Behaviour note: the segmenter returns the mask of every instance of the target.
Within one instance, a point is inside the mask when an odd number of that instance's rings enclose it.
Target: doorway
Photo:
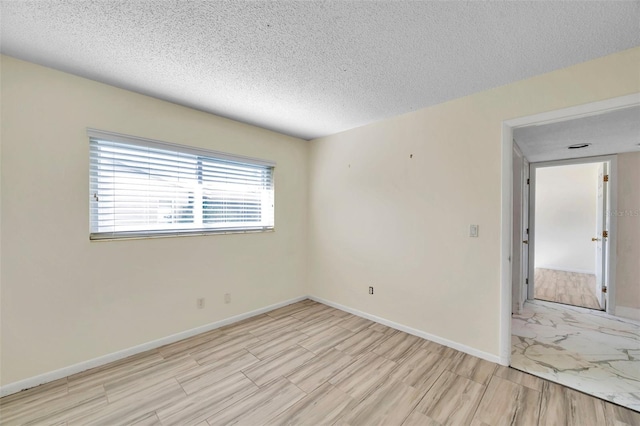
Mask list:
[[[518,312],[521,305],[530,297],[528,275],[531,268],[522,268],[524,261],[519,262],[521,273],[513,267],[517,259],[522,259],[523,253],[529,249],[526,227],[519,229],[514,227],[514,207],[522,203],[524,211],[528,211],[528,197],[522,196],[528,188],[525,178],[521,179],[522,185],[519,191],[515,186],[518,179],[513,179],[517,162],[529,159],[530,155],[521,153],[519,157],[513,151],[517,146],[514,141],[514,131],[523,128],[543,127],[547,125],[603,115],[612,112],[635,109],[635,119],[625,126],[618,126],[619,130],[633,129],[634,123],[639,123],[637,111],[640,107],[640,92],[615,98],[503,121],[502,134],[501,234],[500,273],[501,281],[500,330],[500,364],[509,365],[511,354],[511,315]],[[591,153],[595,147],[600,151],[592,155],[601,155],[638,151],[637,130],[632,141],[624,141],[622,137],[616,137],[616,143],[612,143],[612,138],[599,146],[589,147]],[[607,313],[625,312],[627,317],[640,318],[640,301],[637,308],[617,307],[613,288],[607,291],[608,298]],[[541,150],[557,155],[554,159],[575,158],[581,155],[567,157],[566,147],[554,145],[553,143],[540,145]],[[615,210],[616,192],[611,190],[610,198],[612,203],[611,208]],[[612,262],[616,251],[615,245],[610,244],[610,256]],[[614,279],[618,268],[611,268],[607,273]],[[524,230],[523,234],[516,238],[514,229],[520,232]],[[531,162],[550,161],[546,159],[531,159]],[[593,136],[583,130],[583,137],[588,138]],[[610,233],[616,225],[613,215]],[[530,170],[523,166],[522,170]]]
[[[624,200],[636,194],[623,188],[637,185],[623,182],[617,187],[617,165],[634,164],[629,169],[640,166],[637,138],[640,113],[640,93],[610,100],[503,122],[503,195],[502,274],[501,363],[639,411],[640,395],[636,394],[640,361],[626,356],[625,352],[639,350],[640,323],[616,315],[619,311],[633,313],[635,300],[623,294],[629,280],[619,273],[624,270],[616,260],[616,228],[619,221],[618,193],[625,212],[640,202]],[[606,259],[599,268],[564,267],[574,273],[602,274],[602,285],[606,290],[597,301],[599,308],[586,308],[536,299],[536,246],[535,188],[540,176],[552,168],[580,164],[593,164],[597,175],[609,175],[609,182],[596,189],[601,201],[609,201],[609,207],[595,205],[594,210],[611,211],[602,215],[602,228],[609,233],[604,237],[592,223],[587,241],[594,265],[598,254]],[[545,137],[535,148],[519,146],[522,128]],[[567,149],[576,142],[590,142],[591,147],[584,150],[581,156]],[[573,141],[555,137],[564,130],[579,132]],[[639,253],[635,238],[623,252]],[[615,297],[616,275],[620,275],[620,299]],[[620,168],[620,173],[628,182],[635,175]],[[597,291],[598,276],[591,284]],[[630,231],[621,229],[623,240]],[[531,160],[530,167],[524,167],[525,160]],[[522,213],[527,211],[531,214],[527,220]],[[524,173],[529,170],[529,186]],[[546,264],[559,269],[558,265]]]
[[[613,168],[616,158],[596,158],[540,163],[532,163],[531,168],[530,237],[529,241],[530,277],[529,299],[540,300],[604,311],[607,305],[607,293],[614,283],[607,275],[609,260],[609,247],[610,237],[608,231],[611,224],[607,217],[609,206],[609,173]]]

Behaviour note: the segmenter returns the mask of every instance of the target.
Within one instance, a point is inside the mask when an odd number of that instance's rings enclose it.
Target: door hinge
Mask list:
[[[528,284],[528,278],[525,279],[525,284]]]
[[[604,238],[608,238],[608,231],[604,230],[602,233],[602,237]]]
[[[607,174],[603,176],[603,180],[604,182],[608,182],[609,180],[609,175]]]
[[[607,288],[608,287],[604,286],[602,288],[602,293],[607,293]]]
[[[525,183],[530,184],[530,178],[527,178],[527,182]]]
[[[529,232],[529,228],[526,228],[526,233],[528,236]]]

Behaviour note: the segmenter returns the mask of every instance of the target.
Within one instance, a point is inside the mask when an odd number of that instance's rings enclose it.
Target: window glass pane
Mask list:
[[[148,146],[136,143],[130,144],[105,138],[90,137],[91,152],[90,189],[91,238],[108,238],[160,234],[171,234],[272,229],[274,225],[273,182],[273,166],[230,160],[228,154],[221,158],[189,152],[180,152],[173,144],[164,149],[158,147],[159,143]]]

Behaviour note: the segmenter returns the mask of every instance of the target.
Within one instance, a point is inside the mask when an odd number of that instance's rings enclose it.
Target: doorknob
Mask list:
[[[596,237],[592,237],[594,238],[591,238],[592,243],[593,242],[600,241],[601,239]]]
[[[528,244],[528,240],[523,240],[523,244]]]

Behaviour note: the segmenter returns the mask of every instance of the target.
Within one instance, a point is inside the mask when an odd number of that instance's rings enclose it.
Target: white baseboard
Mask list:
[[[313,300],[352,314],[387,326],[407,333],[428,340],[441,344],[468,354],[491,362],[503,365],[508,365],[508,359],[503,359],[499,356],[481,351],[471,347],[416,329],[373,315],[318,297],[310,295],[309,299]]]
[[[89,360],[16,382],[5,385],[0,388],[0,397],[8,395],[46,383],[56,380],[93,368],[100,366],[140,353],[188,338],[211,330],[261,314],[309,298],[306,296],[301,296],[296,298],[281,302],[198,327],[178,333],[159,339]]]
[[[620,306],[619,305],[615,307],[615,315],[621,317],[631,319],[636,321],[640,321],[640,309]]]
[[[499,356],[484,352],[462,344],[370,314],[315,296],[303,296],[285,301],[188,330],[159,339],[69,366],[0,387],[0,397],[5,396],[97,367],[175,342],[276,309],[308,298],[335,308],[373,321],[410,334],[438,343],[491,362],[508,365],[508,360],[504,360]],[[618,307],[616,312],[632,309]]]

